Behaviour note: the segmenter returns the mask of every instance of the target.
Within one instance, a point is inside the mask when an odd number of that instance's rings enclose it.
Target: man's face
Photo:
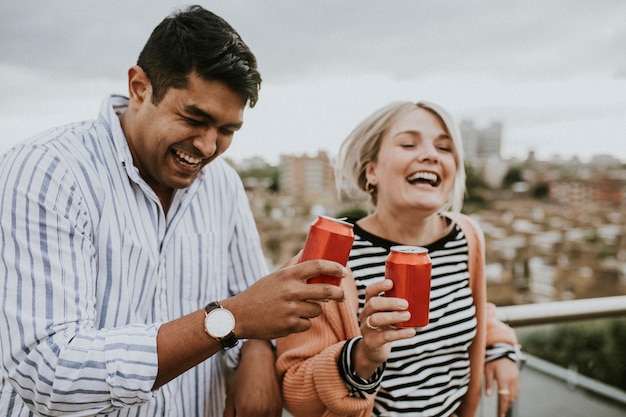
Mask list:
[[[148,82],[143,99],[134,99],[131,91],[131,105],[137,112],[130,129],[125,131],[134,161],[144,179],[162,199],[169,198],[175,189],[184,188],[191,184],[204,166],[226,150],[230,145],[234,134],[242,125],[246,100],[221,81],[205,80],[193,72],[189,77],[189,86],[184,89],[169,88],[161,101],[155,106],[151,100],[151,87]]]

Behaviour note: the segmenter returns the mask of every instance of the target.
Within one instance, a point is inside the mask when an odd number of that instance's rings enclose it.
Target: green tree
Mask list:
[[[274,192],[278,192],[280,188],[279,173],[279,168],[268,164],[262,167],[257,167],[246,170],[238,170],[239,176],[244,180],[247,178],[264,179],[268,179],[269,183],[268,190]]]
[[[518,166],[511,166],[507,171],[502,181],[502,188],[506,189],[510,189],[512,185],[518,182],[523,182],[523,171],[522,167]]]
[[[465,168],[466,174],[466,192],[464,200],[464,206],[467,211],[473,211],[486,208],[489,206],[487,194],[489,188],[481,173],[471,165],[466,164]]]
[[[548,183],[544,182],[539,182],[533,187],[532,192],[533,197],[537,199],[542,200],[546,199],[549,195],[550,190],[549,185]]]
[[[368,211],[365,209],[361,207],[352,207],[347,209],[346,209],[339,212],[335,217],[340,218],[347,217],[357,219],[357,220],[362,218],[368,215]]]
[[[595,320],[588,322],[560,325],[549,330],[536,332],[520,338],[525,350],[531,354],[563,367],[576,369],[582,374],[594,379],[619,388],[626,386],[626,357],[623,352],[626,345],[626,318],[617,319]]]

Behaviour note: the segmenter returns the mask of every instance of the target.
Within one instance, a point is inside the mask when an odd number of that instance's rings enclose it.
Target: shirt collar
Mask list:
[[[105,118],[110,127],[114,146],[117,154],[118,163],[123,166],[129,178],[140,186],[147,193],[157,200],[158,198],[152,189],[141,176],[138,169],[134,164],[133,158],[126,138],[122,128],[119,116],[127,110],[129,104],[129,100],[126,96],[118,95],[111,95],[104,99],[101,105],[101,116]],[[174,197],[172,204],[176,203],[185,195],[195,192],[205,177],[207,166],[199,174],[196,179],[187,189],[175,190]]]

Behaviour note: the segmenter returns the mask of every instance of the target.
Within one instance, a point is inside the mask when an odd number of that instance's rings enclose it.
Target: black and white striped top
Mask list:
[[[426,327],[418,329],[414,338],[394,342],[391,353],[384,370],[377,395],[373,414],[379,416],[448,416],[458,408],[461,399],[466,392],[469,379],[469,347],[476,332],[475,309],[469,283],[467,242],[461,230],[456,226],[449,235],[427,246],[433,264],[429,323]],[[385,262],[391,246],[400,244],[380,238],[365,231],[355,224],[355,240],[348,263],[354,275],[359,298],[359,312],[364,307],[366,286],[384,278]],[[354,379],[344,375],[344,379],[348,382]],[[346,351],[345,360],[349,361],[350,354]]]

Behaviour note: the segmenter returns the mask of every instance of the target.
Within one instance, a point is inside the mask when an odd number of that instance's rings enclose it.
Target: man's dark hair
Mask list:
[[[261,82],[261,76],[257,69],[256,58],[232,26],[220,17],[200,6],[196,5],[178,11],[167,17],[155,28],[140,54],[137,63],[144,71],[150,80],[153,89],[152,102],[156,105],[162,100],[168,88],[186,88],[188,84],[188,77],[193,71],[207,80],[216,80],[224,82],[233,90],[246,98],[250,107],[254,107],[257,101]]]

